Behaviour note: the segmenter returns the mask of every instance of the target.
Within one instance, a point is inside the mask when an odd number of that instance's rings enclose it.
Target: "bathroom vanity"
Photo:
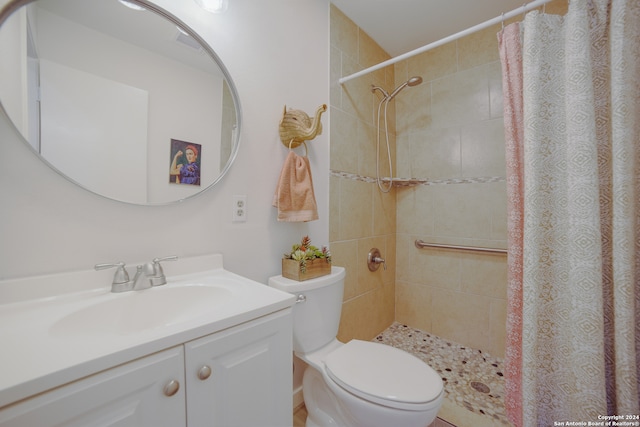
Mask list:
[[[0,356],[0,426],[88,426],[92,425],[161,426],[283,426],[292,424],[292,337],[291,313],[294,297],[224,270],[221,255],[183,259],[165,266],[169,284],[141,291],[111,294],[109,273],[92,271],[0,282],[0,342],[4,343]],[[104,285],[98,288],[85,285],[92,275],[91,283]],[[50,294],[56,288],[64,293]]]

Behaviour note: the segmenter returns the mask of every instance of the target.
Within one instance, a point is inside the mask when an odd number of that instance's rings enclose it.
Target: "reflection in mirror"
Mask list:
[[[0,26],[0,68],[7,77],[0,80],[0,101],[5,112],[34,150],[47,163],[66,177],[93,192],[112,199],[137,204],[163,204],[181,200],[199,193],[219,181],[234,160],[239,141],[240,109],[236,90],[224,66],[210,48],[193,32],[176,19],[149,3],[128,2],[143,6],[144,10],[133,10],[118,0],[37,0],[19,8],[14,5],[25,1],[13,2],[2,11],[2,17],[8,16]]]

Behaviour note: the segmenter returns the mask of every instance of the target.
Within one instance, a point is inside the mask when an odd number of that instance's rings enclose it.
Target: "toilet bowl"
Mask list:
[[[303,377],[303,396],[308,415],[306,427],[338,426],[343,427],[385,427],[392,426],[415,427],[426,427],[434,420],[442,404],[444,394],[442,380],[436,372],[421,360],[406,352],[380,343],[357,340],[342,343],[336,339],[341,311],[345,272],[344,268],[332,267],[331,274],[314,279],[300,282],[277,276],[269,279],[269,286],[297,295],[298,302],[293,309],[293,345],[296,356],[305,361],[308,365]]]

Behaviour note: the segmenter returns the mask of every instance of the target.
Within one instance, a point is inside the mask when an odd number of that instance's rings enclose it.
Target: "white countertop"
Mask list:
[[[136,294],[186,286],[217,286],[229,290],[232,295],[222,303],[196,310],[194,316],[184,316],[178,321],[140,329],[133,324],[131,330],[111,330],[104,328],[91,329],[92,325],[73,325],[66,323],[71,329],[61,326],[69,314],[89,310],[101,302],[138,296],[131,293],[111,294],[109,285],[97,288],[81,283],[72,283],[79,278],[85,280],[92,275],[88,271],[48,277],[0,282],[0,342],[2,346],[0,353],[0,408],[33,395],[118,365],[292,306],[294,302],[294,296],[222,269],[222,256],[216,255],[185,260],[180,267],[166,265],[168,284],[161,287],[132,292]],[[95,309],[95,316],[105,316],[99,320],[104,324],[109,324],[108,313]],[[171,271],[178,272],[187,268],[198,273],[169,275]],[[59,284],[67,292],[55,295],[55,284]],[[117,321],[118,313],[113,313],[113,321]]]

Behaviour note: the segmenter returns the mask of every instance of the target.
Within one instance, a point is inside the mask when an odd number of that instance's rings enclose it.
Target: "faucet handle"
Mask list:
[[[170,256],[158,258],[155,258],[152,260],[154,264],[160,265],[159,263],[163,261],[174,261],[178,259],[178,256],[173,255],[175,256]]]
[[[128,273],[125,268],[125,262],[120,262],[118,263],[112,263],[96,264],[94,267],[96,271],[101,270],[112,268],[117,268],[117,269],[114,275],[113,284],[117,285],[120,284],[128,283],[130,279]]]
[[[151,282],[152,282],[153,286],[157,286],[166,284],[166,278],[162,266],[159,262],[166,261],[174,261],[179,258],[176,256],[167,256],[169,257],[155,258],[152,261],[152,270],[153,270]]]

